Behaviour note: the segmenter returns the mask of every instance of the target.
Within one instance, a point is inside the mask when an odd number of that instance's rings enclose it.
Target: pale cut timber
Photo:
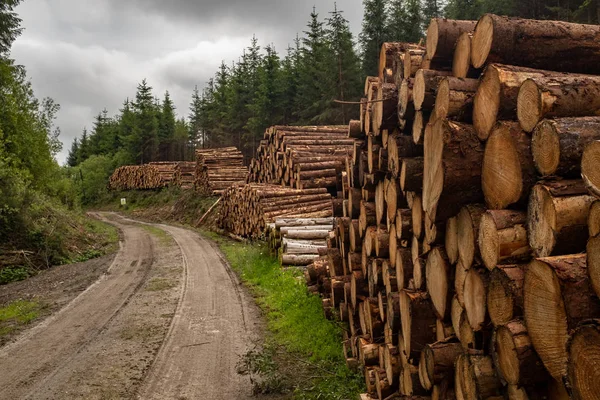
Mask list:
[[[471,75],[475,75],[475,69],[471,67],[471,50],[472,32],[463,32],[457,39],[453,56],[452,71],[453,75],[458,78],[465,78]]]
[[[526,264],[516,265],[505,265],[499,266],[490,273],[490,282],[488,287],[487,300],[487,306],[491,321],[496,326],[500,326],[505,325],[512,320],[523,315],[523,287],[526,268]]]
[[[470,326],[476,332],[484,328],[487,314],[487,292],[489,284],[489,277],[487,269],[475,268],[471,268],[467,273],[464,288],[464,306]]]
[[[423,63],[425,56],[425,50],[421,49],[412,49],[407,51],[404,55],[404,63],[403,61],[404,70],[403,75],[405,78],[414,77],[419,69],[423,68]]]
[[[451,268],[445,250],[441,247],[436,247],[429,252],[426,265],[426,286],[438,319],[445,319],[450,310],[450,286]]]
[[[433,64],[445,63],[452,58],[455,49],[455,45],[462,33],[474,31],[477,21],[459,20],[455,20],[440,18],[433,18],[430,23],[427,30],[427,35],[426,48],[428,57]]]
[[[595,141],[587,145],[583,153],[581,164],[581,175],[586,186],[591,193],[598,198],[600,198],[600,141]]]
[[[595,237],[600,235],[600,200],[596,200],[591,206],[588,221],[588,228],[590,237]]]
[[[579,327],[572,335],[569,341],[569,359],[567,372],[568,384],[573,392],[573,398],[580,400],[592,400],[597,398],[600,391],[600,370],[597,365],[600,365],[600,320],[592,320]]]
[[[509,264],[519,262],[528,261],[531,257],[531,250],[529,244],[526,227],[527,215],[525,212],[509,210],[489,210],[481,217],[478,240],[481,257],[484,264],[490,271],[496,268],[500,264]]]
[[[374,105],[375,109],[374,113],[373,128],[375,135],[380,135],[383,130],[390,129],[394,129],[398,124],[397,103],[398,105],[398,89],[396,85],[392,83],[383,83],[377,93],[377,101]]]
[[[462,308],[464,308],[464,287],[468,271],[468,268],[465,268],[460,260],[455,266],[455,277],[454,275],[455,293],[457,298]]]
[[[517,113],[519,121],[525,131],[531,132],[543,118],[596,116],[600,115],[600,77],[585,75],[571,75],[565,76],[559,75],[528,79],[520,87],[517,105]]]
[[[588,272],[592,286],[596,294],[600,296],[600,235],[595,237],[591,238],[588,242],[586,250],[587,250],[587,264]]]
[[[550,378],[532,344],[526,326],[522,320],[513,320],[502,326],[498,327],[494,334],[493,341],[494,354],[493,355],[497,369],[504,380],[510,385],[525,387],[547,382]]]
[[[462,265],[468,270],[473,264],[475,260],[480,258],[480,253],[477,241],[479,236],[479,230],[482,217],[486,210],[484,206],[476,204],[463,207],[458,215],[457,227],[458,231],[458,247],[459,259]]]
[[[413,276],[413,268],[412,253],[410,249],[402,248],[397,248],[397,254],[395,259],[396,263],[396,277],[398,290],[400,290],[408,287],[408,285]]]
[[[446,118],[470,123],[473,118],[473,102],[475,94],[479,85],[479,80],[467,78],[447,77],[440,80],[437,90],[434,107],[434,112],[435,118]]]
[[[517,112],[516,114],[518,96],[521,85],[526,80],[532,78],[538,78],[550,75],[556,75],[560,73],[515,66],[498,64],[489,64],[485,70],[474,98],[473,113],[473,124],[478,135],[481,140],[486,140],[497,121],[502,120],[517,120]]]
[[[429,119],[432,114],[422,111],[416,111],[412,127],[412,136],[414,143],[422,143],[422,138],[424,134],[424,130]]]
[[[462,206],[471,203],[476,203],[483,200],[483,193],[481,189],[481,168],[484,152],[484,148],[476,135],[472,126],[445,120],[437,120],[431,131],[426,131],[424,146],[423,208],[434,220],[441,221],[457,214]]]
[[[495,368],[491,357],[482,355],[464,355],[464,360],[462,364],[463,375],[464,379],[457,384],[462,385],[462,391],[465,400],[486,399],[502,399],[501,392],[501,383]],[[460,368],[457,361],[457,369]]]
[[[446,252],[448,256],[449,262],[454,265],[458,262],[459,255],[458,252],[458,221],[457,217],[452,217],[447,220],[446,226],[445,241],[445,246]]]
[[[558,21],[536,20],[503,17],[490,14],[486,14],[480,18],[474,31],[471,55],[472,65],[476,68],[480,68],[486,63],[497,62],[534,68],[543,68],[549,66],[558,71],[573,72],[593,74],[600,74],[600,27],[596,25],[585,25]]]
[[[587,272],[585,254],[577,255],[561,256],[538,259],[529,264],[525,275],[524,292],[524,314],[530,337],[534,346],[550,375],[556,379],[560,379],[567,373],[567,350],[566,346],[569,330],[574,329],[581,321],[600,315],[600,303],[593,290]]]
[[[561,118],[553,120],[544,120],[537,125],[533,131],[531,148],[535,165],[541,176],[557,176],[576,179],[581,175],[581,159],[586,146],[596,140],[600,139],[600,117],[580,117],[576,118]]]
[[[421,239],[423,235],[423,214],[422,199],[419,195],[415,195],[413,199],[412,208],[411,206],[413,227],[412,227],[414,238]]]
[[[454,331],[457,338],[461,341],[460,332],[460,318],[464,312],[464,308],[460,303],[456,295],[454,295],[452,299],[450,312],[452,325]]]
[[[408,136],[397,134],[393,134],[388,137],[388,143],[387,147],[388,151],[388,170],[394,178],[400,177],[401,167],[401,163],[404,158],[417,157],[423,156],[423,146],[415,143],[411,140],[410,136]]]
[[[588,193],[582,181],[577,180],[551,182],[542,182],[534,187],[529,200],[527,228],[530,246],[535,256],[540,257],[563,254],[573,254],[584,250],[588,237],[588,230],[587,223],[590,207],[595,198]]]
[[[306,254],[302,255],[290,254],[283,254],[281,260],[282,265],[305,266],[310,264],[320,257],[318,254]]]
[[[423,69],[419,69],[416,73],[414,81],[413,94],[414,110],[420,111],[422,110],[431,111],[435,104],[437,89],[442,78],[451,75],[451,73],[446,71],[440,71]]]
[[[491,209],[504,209],[516,203],[525,204],[531,189],[538,179],[532,155],[531,137],[523,131],[517,122],[500,122],[492,130],[486,144],[482,170],[482,187],[487,206]]]
[[[398,119],[410,120],[414,119],[415,109],[413,100],[413,96],[414,78],[405,78],[402,83],[399,94],[398,115]]]

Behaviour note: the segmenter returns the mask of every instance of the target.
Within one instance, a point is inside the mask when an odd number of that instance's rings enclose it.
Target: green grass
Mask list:
[[[10,333],[19,326],[28,324],[39,317],[42,306],[38,302],[19,300],[0,308],[0,337]]]
[[[149,225],[141,225],[141,227],[152,235],[158,238],[161,244],[164,245],[169,245],[172,241],[172,237],[163,230],[157,227]]]
[[[353,399],[364,390],[362,378],[347,368],[342,353],[342,331],[340,327],[324,317],[320,298],[309,293],[299,272],[283,271],[276,259],[270,256],[266,247],[253,244],[243,244],[221,239],[217,241],[233,268],[254,293],[258,303],[265,312],[269,328],[276,343],[283,346],[292,356],[296,356],[299,362],[306,365],[315,372],[313,377],[296,387],[295,398],[302,399]]]

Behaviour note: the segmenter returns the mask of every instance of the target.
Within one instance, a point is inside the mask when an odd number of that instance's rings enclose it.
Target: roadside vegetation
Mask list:
[[[18,300],[8,304],[3,307],[0,307],[0,338],[11,333],[19,327],[30,323],[39,317],[42,307],[40,303],[35,301]]]
[[[354,399],[364,390],[364,380],[360,375],[349,370],[342,355],[342,327],[324,317],[320,297],[308,293],[300,270],[282,270],[276,258],[272,257],[264,245],[238,243],[214,234],[207,233],[211,238],[216,241],[235,271],[251,290],[265,315],[270,333],[265,344],[258,349],[247,354],[241,361],[241,366],[244,371],[256,375],[255,386],[258,392],[266,393],[291,391],[294,399]]]

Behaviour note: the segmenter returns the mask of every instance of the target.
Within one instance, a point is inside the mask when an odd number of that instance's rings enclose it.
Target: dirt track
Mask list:
[[[97,398],[184,399],[208,398],[213,399],[242,399],[251,397],[251,386],[249,380],[236,374],[235,367],[240,354],[244,354],[259,335],[257,309],[212,245],[195,233],[185,229],[161,225],[160,229],[170,234],[162,236],[138,223],[110,215],[110,220],[124,232],[121,248],[105,275],[58,312],[0,349],[0,398],[12,399]]]

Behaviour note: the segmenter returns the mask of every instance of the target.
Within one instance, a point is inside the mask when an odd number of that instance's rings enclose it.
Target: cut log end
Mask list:
[[[523,187],[523,176],[519,154],[515,145],[515,141],[511,133],[511,126],[508,124],[500,123],[493,128],[486,144],[482,172],[482,187],[486,201],[489,207],[493,209],[504,209],[509,205],[518,202],[522,195]]]
[[[532,152],[535,165],[538,171],[544,176],[548,176],[554,174],[559,165],[560,159],[560,148],[559,135],[556,129],[554,121],[549,120],[545,120],[538,125],[533,132],[532,141]]]
[[[438,44],[439,29],[437,19],[433,18],[428,27],[426,37],[427,38],[426,45],[426,54],[431,60],[435,55]]]
[[[447,220],[446,226],[445,241],[445,246],[448,257],[451,264],[456,264],[458,260],[459,255],[458,254],[458,222],[457,217],[453,217]]]
[[[427,289],[432,301],[436,313],[438,318],[444,319],[447,313],[449,285],[448,278],[450,275],[450,267],[444,251],[440,248],[434,248],[428,255],[426,267],[426,279]]]
[[[543,113],[542,106],[542,96],[535,81],[528,79],[521,85],[518,96],[517,103],[517,116],[522,128],[527,132],[532,132],[542,118]]]
[[[494,28],[493,19],[488,15],[484,15],[478,22],[474,31],[471,46],[471,62],[474,68],[481,68],[485,63],[491,50],[494,34]]]
[[[474,97],[473,120],[473,125],[478,136],[482,140],[487,140],[490,133],[496,122],[497,117],[500,105],[500,93],[501,87],[500,78],[496,69],[492,68],[488,68],[484,74],[480,85]]]
[[[596,320],[577,329],[570,340],[569,347],[568,381],[575,398],[583,400],[589,400],[596,399],[600,390],[600,370],[597,365],[600,365],[600,328]]]
[[[464,289],[464,298],[465,308],[470,326],[475,331],[481,330],[485,321],[487,312],[487,300],[486,302],[487,291],[485,278],[482,271],[480,271],[472,267],[468,272],[465,280]]]
[[[589,240],[587,247],[587,264],[588,272],[592,286],[596,294],[600,297],[600,235]]]
[[[581,163],[581,172],[584,182],[591,193],[600,198],[600,141],[595,141],[588,145],[584,150]]]
[[[500,256],[500,245],[497,227],[492,215],[486,213],[482,216],[479,233],[479,244],[482,261],[489,270],[493,270],[499,262]]]
[[[463,32],[459,37],[456,43],[453,59],[452,70],[454,76],[460,78],[466,78],[469,72],[471,65],[471,34],[468,32]]]

